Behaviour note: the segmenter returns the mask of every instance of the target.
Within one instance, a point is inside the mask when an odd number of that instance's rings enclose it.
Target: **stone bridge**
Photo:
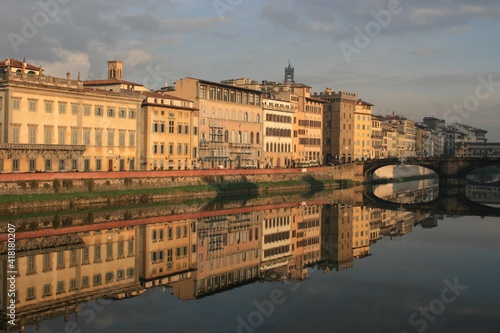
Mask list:
[[[495,166],[500,167],[500,158],[494,158],[490,157],[480,158],[454,157],[449,157],[447,158],[407,158],[404,162],[405,165],[414,165],[424,167],[437,173],[440,180],[440,187],[447,186],[464,186],[467,173],[475,169],[488,166]],[[381,167],[393,165],[400,165],[401,161],[395,158],[393,159],[384,159],[370,160],[363,162],[363,177],[365,182],[371,182],[374,172]]]
[[[409,211],[418,211],[427,212],[435,214],[452,215],[488,216],[500,217],[500,208],[488,206],[469,200],[465,193],[465,186],[445,187],[440,186],[438,197],[431,201],[420,203],[404,204],[391,202],[378,197],[367,186],[363,194],[363,205],[391,210],[396,210],[401,209]]]

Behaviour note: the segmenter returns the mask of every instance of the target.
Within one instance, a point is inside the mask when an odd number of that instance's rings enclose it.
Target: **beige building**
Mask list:
[[[324,126],[323,130],[324,140],[323,152],[328,160],[329,158],[331,161],[344,163],[352,160],[354,156],[354,135],[355,131],[354,122],[357,98],[355,93],[341,92],[334,93],[331,88],[326,88],[324,92],[317,94],[316,92],[314,96],[326,101],[324,116]]]
[[[64,171],[75,170],[84,171],[104,171],[135,170],[138,166],[140,139],[138,124],[140,120],[141,98],[129,94],[86,87],[80,79],[72,80],[69,72],[66,79],[45,76],[42,69],[13,59],[8,59],[0,63],[0,80],[2,84],[0,88],[0,170],[5,172]]]
[[[356,103],[354,117],[354,158],[357,160],[365,160],[371,158],[372,144],[372,109],[373,105],[362,100],[358,100]]]
[[[385,158],[383,148],[383,139],[382,120],[380,116],[372,115],[371,136],[372,143],[371,156],[372,159],[378,159]]]
[[[263,98],[263,125],[264,129],[263,142],[263,147],[264,167],[269,168],[275,168],[290,167],[293,160],[293,135],[294,129],[293,120],[298,107],[288,101],[275,99]]]
[[[370,225],[371,221],[371,208],[369,207],[355,206],[353,209],[352,238],[352,242],[353,258],[361,258],[370,255],[370,245],[371,229]]]
[[[16,325],[8,329],[18,328],[21,332],[28,325],[38,325],[45,319],[64,315],[66,321],[71,313],[78,313],[86,302],[106,298],[123,298],[141,294],[142,290],[139,282],[137,244],[136,227],[129,228],[116,228],[71,234],[48,236],[40,238],[22,239],[16,240],[16,264],[18,273],[16,277]],[[6,243],[0,245],[0,269],[2,277],[7,276]],[[3,309],[8,300],[7,293],[8,287],[3,278],[0,284],[0,309]],[[87,320],[88,310],[80,312],[83,320]]]
[[[307,266],[321,261],[321,223],[322,205],[302,205],[293,209],[292,222],[292,240],[291,253],[293,254],[295,262],[292,268],[292,278],[300,280],[308,278]]]
[[[194,102],[169,95],[165,93],[141,92],[143,97],[142,112],[144,118],[143,122],[144,126],[142,132],[144,136],[142,151],[144,154],[144,166],[140,169],[151,170],[176,170],[195,169],[199,167],[197,162],[198,154],[198,113],[194,106]]]
[[[322,209],[322,246],[323,252],[322,256],[326,263],[326,267],[330,270],[334,269],[338,271],[350,269],[354,267],[353,251],[352,246],[353,206],[349,205],[325,205]]]
[[[192,78],[183,78],[175,83],[175,90],[167,92],[174,96],[194,101],[194,107],[199,110],[199,116],[198,155],[202,168],[247,168],[262,167],[263,163],[262,148],[262,91],[250,89],[244,87]]]

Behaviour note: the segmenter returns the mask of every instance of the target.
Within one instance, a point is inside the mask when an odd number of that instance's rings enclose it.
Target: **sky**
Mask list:
[[[124,61],[124,79],[140,83],[151,89],[157,89],[185,77],[194,77],[215,81],[244,77],[256,80],[284,81],[284,68],[290,63],[295,69],[295,81],[311,86],[313,92],[321,92],[327,87],[337,91],[355,92],[358,97],[374,105],[375,114],[400,114],[418,122],[427,115],[446,120],[448,124],[459,122],[485,129],[489,140],[500,142],[500,78],[498,33],[500,29],[500,2],[496,0],[208,0],[100,0],[2,0],[0,15],[0,59],[16,58],[44,68],[46,75],[65,77],[68,70],[74,79],[79,71],[83,80],[106,78],[108,60]]]

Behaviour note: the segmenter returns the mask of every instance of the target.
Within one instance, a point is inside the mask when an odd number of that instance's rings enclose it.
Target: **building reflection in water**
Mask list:
[[[326,204],[322,202],[297,202],[272,206],[236,209],[232,214],[200,213],[195,217],[177,220],[171,216],[167,219],[155,218],[153,224],[139,219],[135,225],[117,225],[100,230],[94,224],[75,233],[61,232],[56,235],[37,236],[37,232],[31,233],[29,238],[22,239],[22,233],[16,243],[18,274],[16,280],[17,295],[16,314],[16,326],[12,327],[3,322],[3,330],[23,330],[23,326],[36,325],[49,318],[60,317],[66,320],[77,318],[84,304],[91,300],[107,298],[117,300],[141,295],[148,288],[158,287],[171,288],[173,295],[184,300],[200,298],[259,280],[272,281],[299,280],[308,279],[308,267],[317,267],[326,271],[332,270],[341,271],[355,267],[354,259],[370,256],[370,246],[383,236],[400,236],[411,232],[414,225],[421,222],[428,227],[436,226],[437,220],[428,214],[385,210],[352,204]],[[2,277],[7,275],[7,245],[4,241],[0,246]],[[0,305],[5,316],[8,286],[2,278]]]

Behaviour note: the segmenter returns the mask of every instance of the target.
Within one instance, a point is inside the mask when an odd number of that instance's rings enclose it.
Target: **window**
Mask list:
[[[82,264],[89,264],[89,249],[90,248],[86,247],[84,249],[83,247],[82,256]]]
[[[43,297],[50,296],[51,294],[51,286],[49,282],[48,284],[44,284],[43,287]]]
[[[207,97],[207,86],[203,85],[200,85],[200,98],[204,98],[203,99]]]
[[[115,117],[115,109],[111,108],[108,108],[107,116],[110,117]]]
[[[37,110],[37,100],[29,100],[29,111],[32,112],[36,112]]]
[[[82,279],[82,288],[86,288],[89,287],[89,277],[87,276],[83,276]]]
[[[62,251],[58,252],[57,253],[57,268],[60,269],[66,268],[65,267],[64,252]]]
[[[130,133],[129,131],[129,147],[135,147],[135,132],[131,131]]]
[[[45,162],[45,171],[48,171],[46,172],[52,171],[52,160],[50,159],[45,159],[44,162],[45,160],[44,164]]]
[[[95,116],[103,116],[103,108],[100,106],[96,106],[95,109]]]
[[[174,121],[169,121],[169,129],[168,133],[169,133],[173,134],[174,132],[174,128],[175,124],[174,126]]]
[[[20,108],[20,99],[13,99],[12,102],[12,108],[15,110],[19,110]]]
[[[124,109],[120,109],[119,112],[119,117],[122,118],[126,118],[126,110]]]
[[[125,270],[121,269],[122,270],[117,270],[117,280],[120,281],[118,280],[123,280],[125,277]]]
[[[124,241],[120,241],[119,243],[118,241],[118,259],[124,258]]]
[[[73,145],[77,145],[78,143],[78,129],[72,128],[71,131],[71,144]]]
[[[130,257],[134,256],[134,242],[133,240],[129,240],[128,243],[128,252],[127,256]]]
[[[113,260],[113,244],[107,244],[106,247],[106,261],[110,261]]]
[[[65,143],[65,136],[66,128],[62,127],[58,129],[58,144],[60,145],[64,145]]]
[[[95,146],[102,146],[102,129],[95,129]]]
[[[75,250],[71,250],[70,253],[70,267],[78,265],[77,264],[77,251]]]
[[[66,107],[67,103],[59,103],[59,113],[61,114],[65,114],[66,112]]]
[[[50,253],[45,253],[43,256],[43,271],[50,271],[52,268],[51,257]]]
[[[134,277],[135,272],[134,268],[128,268],[127,271],[127,278],[131,278]]]
[[[96,285],[100,285],[102,282],[102,275],[100,274],[95,274],[93,277],[93,284]]]
[[[36,298],[35,292],[35,288],[34,287],[31,287],[27,288],[27,295],[26,299],[27,301],[32,300]]]
[[[13,126],[12,129],[12,142],[15,143],[19,143],[20,133],[20,127],[18,126]]]
[[[27,274],[35,274],[36,272],[35,260],[35,256],[33,255],[31,255],[27,257]]]
[[[91,105],[90,107],[90,105],[84,105],[84,116],[90,116]]]
[[[112,129],[108,129],[107,136],[108,136],[107,141],[107,145],[111,147],[112,146],[114,146],[114,130]]]
[[[52,127],[45,127],[45,134],[44,139],[45,137],[44,143],[47,144],[52,144]]]
[[[129,118],[131,119],[135,119],[136,117],[136,111],[134,110],[129,110]]]
[[[36,130],[37,130],[36,126],[29,126],[28,129],[28,143],[31,144],[36,144],[37,140],[36,139],[37,134]]]
[[[58,281],[57,284],[57,289],[56,294],[60,294],[65,292],[65,290],[64,281]]]
[[[79,110],[79,106],[75,104],[72,104],[71,107],[72,113],[73,115],[77,115]]]
[[[71,278],[70,281],[70,285],[69,290],[72,291],[76,290],[77,288],[77,282],[75,278]]]
[[[105,275],[105,283],[110,283],[114,281],[114,272],[107,272]]]
[[[90,129],[86,128],[83,131],[83,144],[86,145],[90,145]]]
[[[98,243],[98,245],[94,245],[94,262],[97,263],[101,262],[101,247]]]
[[[125,131],[120,130],[119,133],[119,145],[120,147],[124,147],[125,145]]]
[[[49,101],[45,101],[45,112],[48,113],[52,113],[52,106],[53,102]]]

